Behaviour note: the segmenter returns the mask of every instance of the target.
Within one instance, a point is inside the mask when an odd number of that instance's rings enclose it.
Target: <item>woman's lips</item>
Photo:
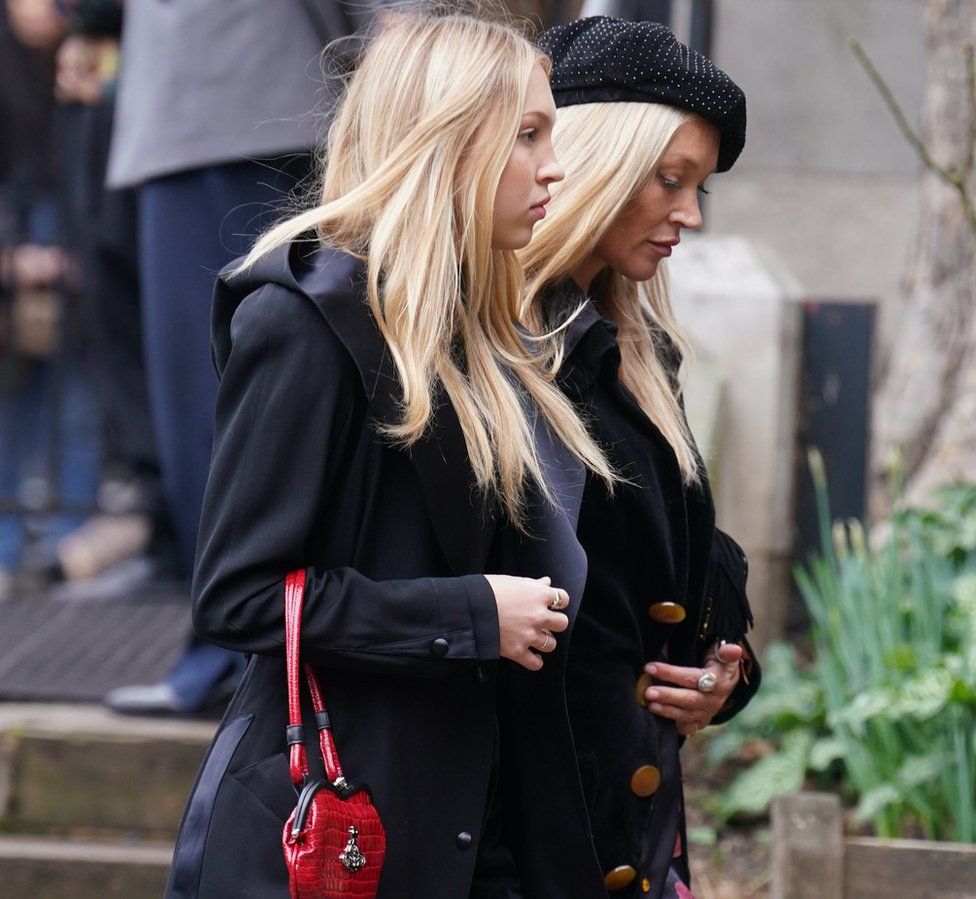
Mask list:
[[[658,254],[664,257],[669,257],[672,253],[673,246],[674,246],[679,242],[677,241],[662,243],[664,242],[647,241]]]
[[[530,212],[534,213],[540,220],[546,217],[546,205],[551,201],[551,197],[547,195],[547,197],[530,207]]]

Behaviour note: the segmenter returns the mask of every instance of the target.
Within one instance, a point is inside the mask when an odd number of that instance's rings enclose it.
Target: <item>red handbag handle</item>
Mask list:
[[[298,569],[285,576],[285,616],[286,662],[288,690],[289,723],[286,733],[289,746],[289,760],[291,779],[297,787],[307,781],[309,774],[308,762],[304,742],[304,731],[300,701],[299,673],[301,616],[306,580],[306,569]],[[319,681],[313,666],[305,663],[303,667],[312,700],[316,724],[319,731],[319,742],[326,774],[333,783],[344,782],[343,774],[333,740],[329,716]]]

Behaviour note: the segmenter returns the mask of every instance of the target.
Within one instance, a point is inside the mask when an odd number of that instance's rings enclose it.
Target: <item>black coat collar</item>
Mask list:
[[[690,487],[683,485],[679,466],[670,444],[658,428],[646,415],[630,392],[619,381],[620,351],[616,340],[617,328],[602,317],[596,306],[570,278],[552,286],[544,300],[549,326],[564,320],[583,304],[582,310],[568,327],[564,363],[558,375],[560,385],[571,399],[592,415],[600,416],[600,410],[592,408],[592,385],[604,378],[610,389],[605,393],[636,427],[665,451],[669,464],[658,474],[668,479],[674,492],[682,495],[684,501],[673,510],[675,569],[681,582],[679,588],[688,605],[688,617],[671,640],[672,661],[695,659],[695,643],[702,606],[704,565],[696,562],[708,558],[714,525],[714,510],[706,471],[700,459],[701,484]],[[662,331],[659,336],[669,376],[675,386],[681,361],[680,351]],[[626,451],[627,440],[619,440],[617,450]]]

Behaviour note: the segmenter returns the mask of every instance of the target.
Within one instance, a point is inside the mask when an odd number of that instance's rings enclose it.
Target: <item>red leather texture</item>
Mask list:
[[[288,691],[289,725],[302,725],[299,689],[300,629],[306,574],[304,568],[288,573],[285,582],[286,666]],[[293,783],[300,786],[308,773],[308,766],[304,745],[300,743],[291,744],[289,751],[290,771]]]
[[[321,897],[355,897],[359,899],[371,899],[376,896],[385,850],[385,835],[379,817],[367,794],[362,791],[344,801],[325,787],[316,793],[303,828],[297,838],[291,837],[292,819],[286,824],[283,834],[283,843],[292,899],[317,899]],[[358,834],[356,842],[365,860],[365,865],[352,873],[343,865],[340,856],[350,840],[349,827],[354,825]]]
[[[312,795],[297,833],[293,832],[294,822],[301,809],[301,801],[286,824],[283,833],[283,847],[292,899],[326,899],[330,897],[354,897],[364,899],[375,897],[385,854],[386,840],[382,823],[367,790],[348,784],[348,794],[329,726],[319,728],[319,741],[326,773],[339,792],[323,784]],[[305,569],[288,573],[285,583],[286,662],[288,686],[289,726],[302,725],[299,689],[300,626],[306,576]],[[300,788],[308,782],[309,770],[304,745],[295,742],[289,752],[292,781]],[[306,663],[303,667],[315,712],[326,712],[325,700],[314,668]]]

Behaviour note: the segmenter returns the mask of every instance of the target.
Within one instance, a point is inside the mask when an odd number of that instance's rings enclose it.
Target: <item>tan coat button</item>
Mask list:
[[[639,768],[633,773],[631,781],[631,788],[634,794],[640,797],[645,798],[651,795],[659,788],[661,777],[659,770],[654,765],[644,765]]]
[[[607,873],[604,878],[604,882],[607,889],[611,891],[615,891],[625,888],[633,881],[637,873],[633,867],[628,865],[625,865],[616,867]]]
[[[641,887],[642,891],[646,893],[650,892],[651,887],[651,883],[649,879],[645,878],[642,880]]]
[[[645,672],[638,678],[635,689],[635,695],[637,703],[643,708],[647,708],[648,702],[645,696],[645,692],[653,683],[653,677],[649,674]]]
[[[652,619],[660,623],[675,624],[681,622],[686,616],[685,608],[681,605],[673,602],[666,601],[652,604],[649,609],[649,614]]]

